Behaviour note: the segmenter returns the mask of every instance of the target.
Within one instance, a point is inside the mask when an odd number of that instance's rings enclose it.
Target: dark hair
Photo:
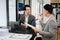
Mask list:
[[[29,5],[25,5],[24,8],[25,11],[26,9],[26,7],[31,7]]]
[[[46,9],[51,15],[53,11],[53,9],[52,5],[48,4],[47,3],[44,7],[45,11]]]

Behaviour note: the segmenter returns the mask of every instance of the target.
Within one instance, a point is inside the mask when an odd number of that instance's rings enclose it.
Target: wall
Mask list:
[[[18,3],[23,3],[25,1],[23,0],[17,0]]]
[[[51,3],[58,3],[60,1],[58,0],[51,0]]]
[[[36,0],[31,0],[31,14],[35,16],[37,19],[37,13],[39,13],[39,2]]]
[[[25,0],[25,6],[26,4],[29,5],[29,0]]]
[[[60,2],[60,0],[59,0],[59,4]]]
[[[51,0],[43,0],[43,3],[46,4],[50,4],[51,2]]]
[[[6,6],[6,0],[0,0],[0,27],[7,27],[7,17]]]
[[[16,0],[9,0],[9,21],[16,21]]]

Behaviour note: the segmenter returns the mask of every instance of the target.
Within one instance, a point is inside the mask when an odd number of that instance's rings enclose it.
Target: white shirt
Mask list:
[[[25,17],[25,23],[29,24],[28,23],[28,17]],[[27,24],[26,27],[27,29]]]

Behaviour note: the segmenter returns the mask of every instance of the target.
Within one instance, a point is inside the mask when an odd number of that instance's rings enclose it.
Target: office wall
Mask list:
[[[60,2],[60,0],[59,0],[59,4]]]
[[[29,0],[25,0],[25,5],[29,5]],[[32,0],[30,0],[30,1],[31,1]]]
[[[24,3],[28,5],[29,5],[29,0],[17,0],[19,4],[20,3]]]
[[[51,0],[43,0],[43,3],[46,4],[50,4],[51,2]]]
[[[16,21],[16,0],[9,0],[9,21]]]
[[[31,0],[31,14],[35,16],[37,19],[37,13],[39,13],[39,2],[36,0]]]
[[[18,3],[24,3],[24,0],[17,0]]]
[[[58,0],[51,0],[51,3],[58,3],[60,1]]]
[[[6,0],[0,0],[0,27],[7,27],[7,17],[6,6]]]

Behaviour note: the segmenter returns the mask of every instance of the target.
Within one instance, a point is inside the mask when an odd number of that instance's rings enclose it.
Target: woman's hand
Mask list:
[[[37,13],[38,19],[38,20],[42,20],[42,15],[38,14]]]

